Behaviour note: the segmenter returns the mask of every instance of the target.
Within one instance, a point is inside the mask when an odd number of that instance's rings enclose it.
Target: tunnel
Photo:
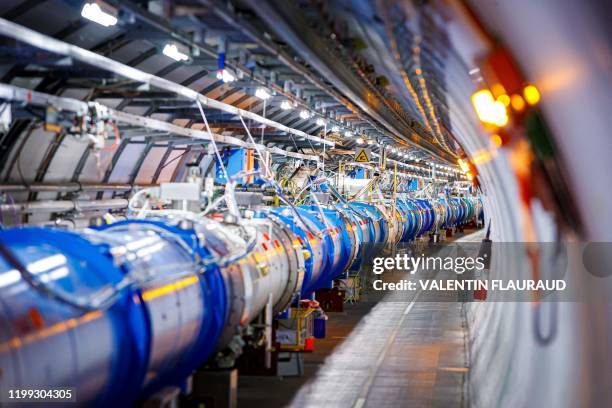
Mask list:
[[[3,0],[0,4],[0,406],[187,407],[608,407],[612,402],[612,145],[611,12],[606,2],[556,0]]]

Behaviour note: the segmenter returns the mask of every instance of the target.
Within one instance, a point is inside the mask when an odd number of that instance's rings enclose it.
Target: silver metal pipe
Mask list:
[[[28,226],[51,227],[59,227],[67,229],[73,229],[78,230],[86,228],[91,226],[90,217],[77,217],[65,218],[57,217],[53,220],[42,221],[28,222],[27,224]],[[123,220],[127,218],[125,216],[113,214],[113,217],[118,220]]]
[[[61,212],[74,211],[91,211],[100,210],[123,209],[128,207],[128,199],[104,199],[102,200],[50,200],[34,201],[11,204],[4,204],[0,205],[0,211],[7,212],[16,212],[24,214]]]
[[[152,184],[144,185],[116,184],[93,184],[83,183],[70,182],[66,183],[51,184],[45,183],[34,183],[27,185],[11,183],[0,184],[0,192],[52,192],[65,193],[80,192],[115,191],[129,191],[134,188],[145,187],[150,187],[157,186]]]

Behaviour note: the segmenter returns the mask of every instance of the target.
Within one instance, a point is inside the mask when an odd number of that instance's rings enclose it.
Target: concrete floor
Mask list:
[[[327,339],[315,341],[315,353],[304,355],[304,374],[300,377],[269,377],[239,376],[238,406],[295,407],[463,407],[469,405],[467,381],[469,371],[466,344],[465,318],[462,303],[457,301],[458,293],[444,292],[445,299],[439,298],[440,294],[407,292],[383,293],[370,290],[358,304],[346,304],[344,313],[329,313]],[[484,233],[480,231],[464,237],[466,241],[479,241]],[[394,273],[388,279],[393,280],[417,278],[401,273]]]

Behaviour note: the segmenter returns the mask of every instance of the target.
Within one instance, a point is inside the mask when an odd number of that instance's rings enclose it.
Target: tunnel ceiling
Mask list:
[[[1,18],[182,86],[194,90],[207,97],[256,114],[314,138],[309,138],[249,119],[245,121],[255,141],[284,151],[323,156],[322,139],[336,143],[333,148],[326,147],[324,158],[330,165],[354,150],[360,137],[363,144],[379,152],[381,144],[391,146],[389,157],[407,165],[412,174],[428,175],[428,164],[453,165],[462,151],[454,140],[445,97],[444,64],[448,40],[432,6],[410,7],[392,2],[318,2],[186,0],[171,2],[108,2],[119,10],[119,24],[106,28],[81,17],[81,1],[8,1],[0,3]],[[59,135],[56,139],[46,137],[40,126],[49,113],[44,107],[20,106],[13,112],[16,119],[0,141],[3,181],[44,181],[155,182],[174,176],[186,162],[203,160],[206,144],[169,131],[125,123],[118,124],[118,138],[110,153],[102,151],[102,158]],[[123,77],[101,65],[33,47],[25,41],[3,36],[2,83],[83,101],[95,101],[118,111],[169,122],[187,129],[204,129],[198,105],[176,93]],[[204,105],[204,111],[213,133],[249,141],[239,116]],[[175,61],[162,53],[163,47],[170,42],[186,47],[190,56],[189,61]],[[220,44],[225,44],[226,65],[236,80],[227,84],[218,78]],[[55,155],[72,148],[71,166],[53,163]],[[32,150],[24,160],[34,169],[26,175],[16,159]],[[272,97],[265,101],[254,95],[260,86],[268,90]],[[304,109],[312,114],[308,119],[299,116]],[[289,101],[291,109],[283,110],[281,104]]]

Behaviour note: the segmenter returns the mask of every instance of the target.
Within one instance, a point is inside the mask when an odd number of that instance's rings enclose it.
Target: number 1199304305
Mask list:
[[[51,388],[47,389],[43,388],[24,388],[20,389],[7,389],[3,391],[1,396],[0,401],[5,403],[12,402],[14,403],[19,402],[48,402],[53,401],[72,402],[76,402],[76,394],[74,388]]]

